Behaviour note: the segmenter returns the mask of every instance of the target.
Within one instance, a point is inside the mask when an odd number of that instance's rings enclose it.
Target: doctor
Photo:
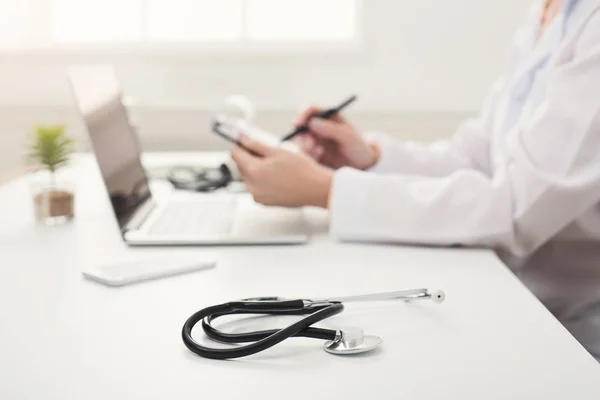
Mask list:
[[[399,142],[384,134],[361,135],[343,116],[331,121],[310,119],[311,132],[297,139],[305,154],[297,154],[281,149],[270,148],[244,138],[243,143],[253,154],[239,147],[232,154],[250,191],[259,203],[290,207],[317,206],[329,209],[331,214],[331,234],[342,240],[447,245],[484,246],[496,249],[513,271],[589,351],[600,360],[600,0],[549,0],[536,3],[529,23],[517,32],[512,65],[494,86],[479,116],[463,124],[450,140],[427,145]],[[320,110],[311,107],[299,120],[300,125]]]

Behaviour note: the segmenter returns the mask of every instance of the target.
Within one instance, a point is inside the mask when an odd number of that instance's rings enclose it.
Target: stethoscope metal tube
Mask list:
[[[398,291],[372,294],[359,295],[355,296],[337,297],[321,300],[311,300],[313,304],[332,302],[339,302],[343,303],[354,302],[373,302],[378,301],[401,300],[410,301],[424,299],[430,299],[435,302],[440,303],[445,299],[445,294],[439,290],[431,292],[425,288],[420,289],[410,289]]]
[[[332,330],[312,327],[312,325],[343,311],[344,307],[342,303],[346,302],[400,300],[408,301],[426,299],[439,303],[445,299],[444,293],[440,291],[429,292],[426,288],[393,292],[315,300],[300,299],[296,300],[287,300],[274,297],[264,297],[226,303],[206,308],[195,313],[185,322],[182,331],[182,338],[185,345],[189,350],[202,357],[214,359],[230,359],[248,356],[270,348],[290,337],[305,337],[326,340],[324,350],[333,354],[357,354],[375,349],[383,341],[379,336],[366,335],[359,329]],[[220,317],[237,314],[292,315],[306,315],[303,319],[285,328],[243,333],[224,333],[213,327],[211,322]],[[251,343],[235,348],[218,349],[202,346],[193,339],[191,334],[194,327],[200,320],[206,335],[213,341],[227,344]]]

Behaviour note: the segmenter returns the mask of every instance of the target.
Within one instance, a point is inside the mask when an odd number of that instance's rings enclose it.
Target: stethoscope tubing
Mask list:
[[[231,344],[245,343],[258,341],[266,338],[279,331],[276,329],[243,333],[230,333],[222,332],[213,327],[211,323],[218,317],[232,314],[220,314],[207,317],[202,320],[202,327],[207,337],[216,342]],[[294,337],[302,337],[325,340],[332,340],[332,337],[335,337],[335,331],[328,329],[309,327],[295,334]],[[309,313],[305,311],[286,311],[284,312],[269,312],[268,315],[275,316],[279,315],[283,316],[306,315]],[[235,314],[256,314],[253,312],[244,312],[240,311]]]
[[[274,346],[290,337],[307,337],[326,340],[335,340],[337,331],[315,328],[311,328],[312,325],[342,312],[345,307],[340,303],[331,303],[313,307],[307,307],[304,300],[275,300],[273,301],[249,301],[231,302],[206,308],[195,313],[185,323],[182,330],[182,340],[188,349],[201,357],[218,360],[240,358],[255,354]],[[213,320],[222,316],[236,314],[296,315],[309,314],[305,318],[285,328],[238,334],[227,334],[216,330],[209,324]],[[239,347],[222,349],[205,347],[196,342],[192,337],[192,331],[195,325],[203,320],[203,327],[208,337],[215,341],[225,343],[252,343]]]

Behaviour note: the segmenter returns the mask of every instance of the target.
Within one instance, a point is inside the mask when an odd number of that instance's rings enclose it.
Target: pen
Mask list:
[[[351,104],[357,100],[357,96],[353,95],[348,99],[338,106],[324,111],[309,118],[307,122],[301,126],[295,129],[294,131],[283,138],[282,141],[287,141],[293,138],[299,134],[309,131],[308,124],[312,118],[330,119]]]

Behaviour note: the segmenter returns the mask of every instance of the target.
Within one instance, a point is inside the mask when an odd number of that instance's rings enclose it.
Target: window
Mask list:
[[[99,45],[109,45],[113,47],[128,45],[132,46],[211,43],[232,44],[298,43],[319,42],[347,43],[355,40],[357,35],[358,0],[0,0],[0,48],[59,48],[79,45],[87,48]]]

